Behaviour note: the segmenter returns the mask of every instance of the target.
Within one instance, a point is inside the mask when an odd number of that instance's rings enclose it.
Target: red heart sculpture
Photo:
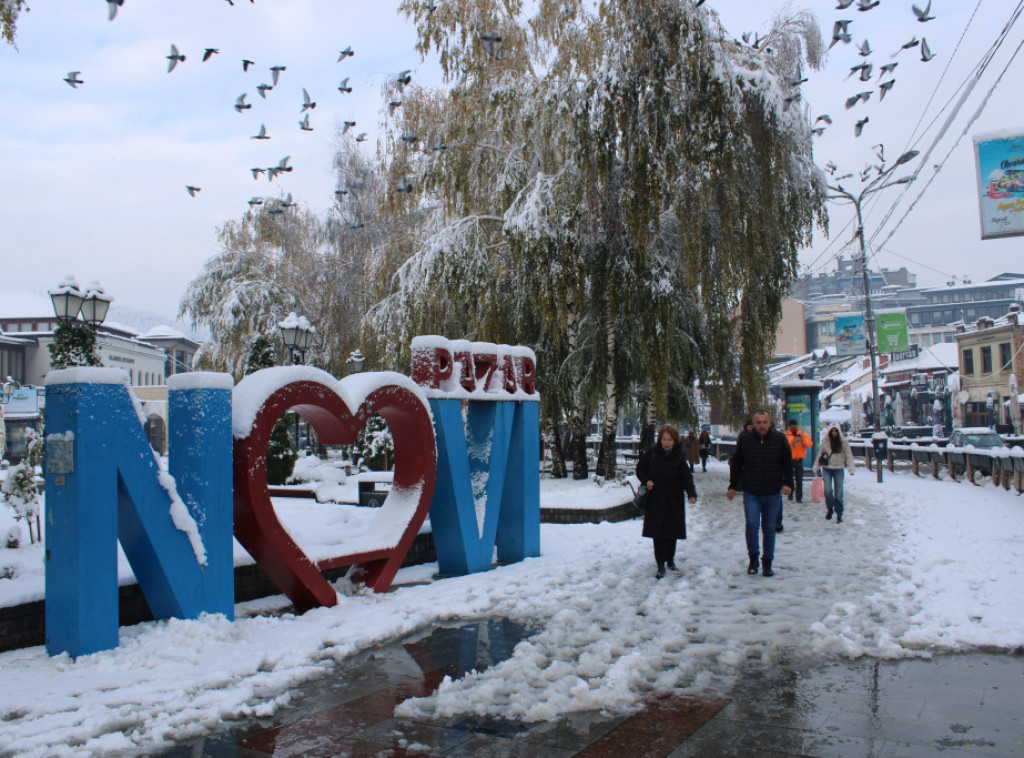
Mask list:
[[[363,570],[358,579],[379,593],[388,590],[428,513],[436,478],[437,453],[430,411],[409,379],[399,374],[362,374],[347,378],[339,385],[357,407],[355,413],[335,388],[340,384],[330,374],[306,367],[297,375],[309,377],[279,385],[272,379],[296,375],[295,368],[267,368],[246,378],[236,389],[236,394],[248,380],[248,390],[265,386],[269,389],[246,437],[239,437],[239,407],[235,407],[234,476],[234,536],[299,610],[337,604],[337,593],[320,573],[324,569],[357,565]],[[395,545],[312,561],[282,526],[270,500],[266,478],[266,460],[271,431],[278,418],[289,409],[298,413],[313,427],[324,444],[353,444],[357,433],[372,413],[379,413],[386,421],[394,438],[395,466],[393,487],[371,530],[390,519],[409,518]],[[244,401],[251,404],[254,392],[249,391]]]

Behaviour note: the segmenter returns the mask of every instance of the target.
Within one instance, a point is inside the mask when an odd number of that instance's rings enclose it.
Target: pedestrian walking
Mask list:
[[[822,440],[821,451],[813,467],[814,473],[822,476],[825,494],[826,508],[826,519],[831,519],[834,512],[836,516],[836,523],[842,523],[844,512],[843,492],[844,478],[844,468],[852,476],[855,472],[855,460],[848,441],[837,426],[833,423]]]
[[[697,495],[692,475],[678,429],[671,425],[663,425],[659,430],[656,444],[641,456],[637,464],[636,474],[642,486],[647,486],[648,495],[642,535],[653,540],[654,551],[657,568],[656,578],[665,577],[665,569],[676,570],[675,557],[677,539],[686,539],[686,496],[691,504],[696,502]]]
[[[786,435],[792,454],[792,459],[794,490],[788,497],[789,502],[793,500],[795,495],[796,502],[802,503],[804,467],[807,453],[813,446],[813,442],[809,434],[799,428],[798,419],[790,419]],[[783,514],[781,509],[776,527],[777,532],[783,531]]]
[[[685,441],[686,456],[690,467],[691,473],[695,472],[695,467],[699,460],[699,442],[694,432],[690,429]]]
[[[699,455],[703,472],[707,472],[707,461],[710,453],[711,443],[711,437],[707,429],[703,429],[698,439]]]
[[[743,498],[746,528],[745,533],[749,561],[747,574],[758,574],[759,558],[763,575],[769,577],[775,575],[772,567],[776,537],[775,527],[782,504],[782,496],[791,494],[793,485],[792,452],[785,435],[775,429],[768,411],[760,410],[753,415],[753,431],[739,434],[736,443],[736,450],[732,461],[727,497],[730,501],[735,497],[739,479],[743,480]],[[762,534],[763,556],[759,544],[758,531]]]

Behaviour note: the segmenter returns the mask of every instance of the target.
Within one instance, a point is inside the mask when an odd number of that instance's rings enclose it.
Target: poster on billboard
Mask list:
[[[988,239],[1024,235],[1024,128],[974,136],[974,141],[979,193],[982,239]]]
[[[867,351],[863,315],[854,315],[850,316],[835,316],[835,327],[837,355],[865,355]]]
[[[877,318],[878,343],[880,352],[891,353],[909,350],[906,316],[904,312],[890,312],[888,313],[878,313]]]

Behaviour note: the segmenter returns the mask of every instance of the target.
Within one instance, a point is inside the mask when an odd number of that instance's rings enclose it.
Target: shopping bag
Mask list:
[[[813,478],[811,485],[811,500],[814,502],[824,502],[825,498],[823,479],[820,475]]]

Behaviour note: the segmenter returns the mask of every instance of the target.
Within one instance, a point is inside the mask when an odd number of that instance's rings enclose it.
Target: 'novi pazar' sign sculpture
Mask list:
[[[123,370],[102,368],[57,370],[47,376],[46,469],[46,625],[48,653],[80,655],[114,647],[118,644],[117,545],[119,541],[155,617],[194,618],[205,612],[234,617],[232,534],[299,609],[337,603],[337,594],[319,572],[330,567],[355,566],[357,578],[379,592],[387,590],[429,512],[441,573],[461,574],[489,569],[495,545],[501,562],[539,555],[539,427],[534,354],[523,348],[422,337],[413,341],[414,379],[390,372],[358,374],[339,380],[313,367],[279,367],[256,372],[234,386],[230,375],[199,372],[169,377],[169,471],[162,471],[142,429],[144,422]],[[350,444],[372,413],[383,415],[395,441],[394,485],[368,531],[354,540],[338,534],[336,555],[312,561],[280,524],[266,489],[266,456],[270,433],[278,417],[289,409],[301,414],[326,444]]]

